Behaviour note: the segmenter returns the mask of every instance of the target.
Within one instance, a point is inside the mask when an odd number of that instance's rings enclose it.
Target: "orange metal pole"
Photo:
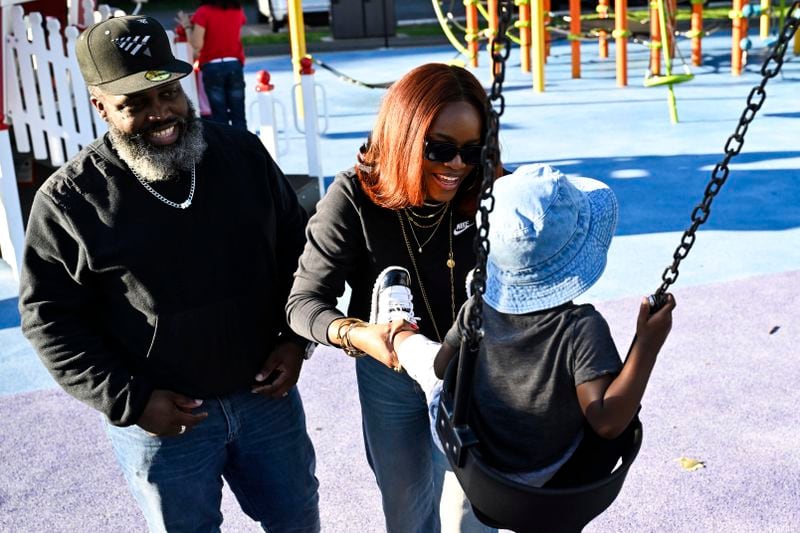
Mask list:
[[[702,66],[702,49],[703,27],[703,0],[691,0],[692,5],[691,24],[691,38],[692,64],[695,66]]]
[[[489,14],[489,31],[490,39],[487,48],[491,57],[494,51],[491,47],[496,35],[498,26],[498,0],[488,0],[487,5],[487,10]],[[495,75],[494,70],[492,73],[493,79]]]
[[[569,4],[570,22],[570,33],[569,37],[571,40],[571,70],[572,78],[576,79],[581,77],[580,37],[581,31],[581,19],[580,0],[570,0]]]
[[[608,34],[604,29],[600,29],[598,37],[598,52],[600,58],[608,58]],[[609,0],[598,0],[598,4],[596,10],[600,19],[607,19],[609,10]]]
[[[667,36],[668,40],[670,53],[670,57],[674,58],[676,54],[675,51],[676,42],[675,29],[677,28],[676,24],[677,10],[677,0],[667,0],[665,3],[668,10],[668,16],[667,21],[669,22],[668,29],[672,32]]]
[[[531,11],[530,0],[523,0],[519,2],[519,21],[517,25],[519,27],[521,42],[520,50],[521,68],[522,72],[531,72]]]
[[[479,39],[478,11],[476,5],[470,2],[466,4],[466,13],[467,33],[466,38],[469,52],[471,56],[471,60],[470,63],[472,67],[478,67]]]
[[[733,0],[733,9],[730,16],[732,17],[732,33],[731,56],[731,73],[735,76],[741,75],[743,66],[742,55],[742,51],[739,44],[746,34],[746,20],[742,14],[744,4],[744,0]]]
[[[615,29],[613,33],[615,40],[616,72],[617,86],[624,87],[628,85],[627,74],[627,41],[629,34],[627,27],[627,0],[615,0]]]
[[[657,76],[660,75],[661,56],[661,35],[659,21],[658,4],[655,0],[651,0],[650,5],[650,71],[653,76]]]

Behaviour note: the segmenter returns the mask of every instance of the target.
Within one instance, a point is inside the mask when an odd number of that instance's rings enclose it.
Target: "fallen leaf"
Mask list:
[[[683,469],[690,472],[698,470],[705,467],[705,463],[702,461],[685,457],[681,457],[677,459]]]

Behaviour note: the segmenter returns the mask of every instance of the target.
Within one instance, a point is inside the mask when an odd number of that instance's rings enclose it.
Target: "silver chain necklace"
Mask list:
[[[179,209],[187,209],[192,203],[196,182],[196,169],[194,161],[193,164],[191,174],[191,180],[190,191],[187,199],[181,203],[174,202],[168,199],[155,190],[147,181],[140,176],[131,168],[130,171],[143,186],[149,192],[158,199],[169,206]]]

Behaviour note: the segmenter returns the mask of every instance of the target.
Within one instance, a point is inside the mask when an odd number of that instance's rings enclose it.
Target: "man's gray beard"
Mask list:
[[[148,182],[164,181],[177,178],[179,170],[190,171],[193,165],[201,160],[207,146],[202,133],[202,123],[195,117],[193,108],[190,103],[189,110],[189,115],[183,122],[183,131],[178,141],[170,145],[160,146],[150,144],[142,135],[127,135],[110,124],[108,126],[111,143],[119,156],[135,174]]]

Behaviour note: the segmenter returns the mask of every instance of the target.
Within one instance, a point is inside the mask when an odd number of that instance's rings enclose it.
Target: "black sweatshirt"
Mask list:
[[[373,285],[379,273],[388,266],[402,266],[410,271],[415,312],[422,333],[433,339],[437,339],[430,315],[434,316],[442,340],[454,320],[452,305],[458,310],[466,298],[465,281],[467,272],[475,266],[475,257],[472,247],[475,231],[474,219],[453,213],[452,243],[455,262],[453,291],[456,299],[452,302],[450,275],[446,264],[450,245],[450,222],[449,213],[420,253],[404,217],[405,230],[419,271],[418,278],[400,227],[399,212],[376,206],[363,192],[352,169],[339,174],[317,207],[317,211],[308,224],[306,246],[300,260],[287,307],[290,326],[301,336],[328,344],[327,329],[332,321],[343,315],[336,307],[337,299],[343,294],[346,282],[352,289],[347,315],[369,320]],[[418,239],[423,244],[430,234],[430,230],[415,228]],[[420,276],[431,308],[429,314],[420,286]]]
[[[27,231],[20,290],[22,329],[57,382],[70,394],[105,414],[114,425],[129,425],[137,422],[154,388],[170,389],[196,399],[222,395],[249,386],[279,337],[297,340],[287,327],[284,308],[297,258],[303,248],[306,217],[287,181],[255,135],[210,123],[203,123],[208,149],[196,168],[196,189],[192,205],[183,211],[164,204],[144,189],[110,147],[107,136],[88,146],[44,183],[34,199]],[[189,195],[190,173],[185,172],[177,182],[154,186],[169,199],[180,203]]]

